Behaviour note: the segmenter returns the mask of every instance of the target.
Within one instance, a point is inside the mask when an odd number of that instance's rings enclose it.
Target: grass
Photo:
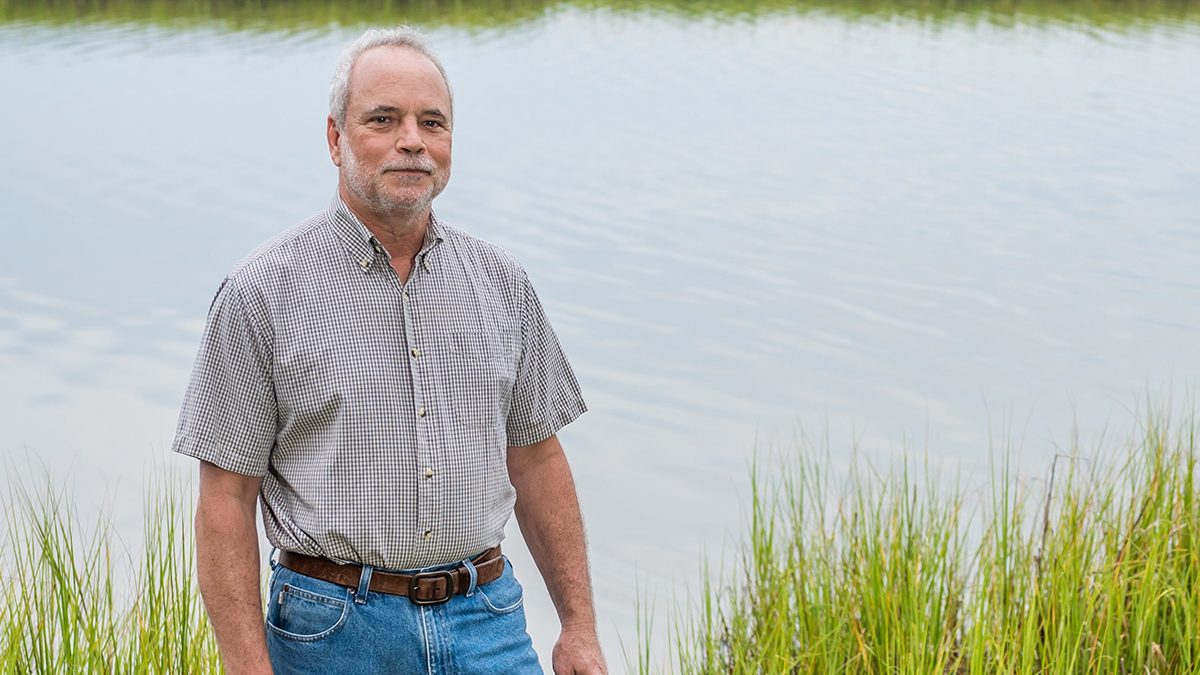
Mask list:
[[[87,533],[70,501],[48,482],[36,493],[17,487],[6,505],[0,552],[0,673],[26,674],[91,673],[222,673],[214,639],[203,610],[195,580],[190,499],[165,481],[149,491],[144,537],[144,553],[136,563],[115,546],[111,532],[103,518]],[[132,579],[132,588],[120,589]]]
[[[670,664],[655,664],[649,646],[650,620],[639,616],[640,641],[628,666],[633,672],[733,673],[994,674],[1200,674],[1200,506],[1197,502],[1195,423],[1174,427],[1164,418],[1147,418],[1139,437],[1102,461],[1062,455],[1047,467],[1047,480],[1023,485],[1005,451],[983,493],[944,482],[926,467],[881,475],[857,465],[845,479],[833,480],[826,460],[807,454],[755,470],[748,522],[737,572],[727,582],[705,572],[698,595],[669,625]],[[165,480],[148,491],[143,554],[133,557],[119,548],[103,518],[87,529],[68,500],[48,483],[32,491],[18,487],[6,507],[0,547],[0,673],[220,673],[220,662],[195,583],[190,497]]]
[[[1148,418],[1139,437],[1099,461],[1086,461],[1077,454],[1055,458],[1036,488],[1018,483],[1007,452],[993,469],[989,489],[969,491],[943,482],[926,468],[914,476],[910,465],[885,476],[854,468],[847,479],[835,483],[819,460],[805,453],[777,464],[769,479],[756,467],[747,530],[734,576],[721,584],[706,572],[701,592],[671,622],[670,671],[687,673],[1040,674],[1135,674],[1200,673],[1200,511],[1197,501],[1195,423],[1174,428],[1166,418]],[[652,672],[645,636],[630,671]]]

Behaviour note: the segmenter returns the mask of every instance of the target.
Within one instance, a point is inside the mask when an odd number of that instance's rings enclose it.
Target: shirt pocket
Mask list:
[[[444,378],[452,417],[459,423],[469,428],[503,428],[515,375],[515,340],[497,331],[480,330],[476,331],[457,331],[448,333]]]

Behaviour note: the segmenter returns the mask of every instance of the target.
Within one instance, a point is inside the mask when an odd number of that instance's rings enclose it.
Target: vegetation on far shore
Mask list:
[[[138,24],[171,28],[213,27],[224,30],[327,30],[332,27],[410,23],[431,27],[448,26],[486,30],[523,24],[539,20],[551,12],[577,10],[670,17],[684,19],[752,20],[794,16],[836,17],[849,21],[915,21],[933,26],[960,23],[979,23],[999,26],[1044,25],[1131,30],[1157,26],[1194,25],[1200,18],[1200,3],[1194,0],[356,0],[349,2],[313,0],[79,0],[65,2],[38,0],[0,0],[0,28],[6,23],[53,25],[76,24]]]

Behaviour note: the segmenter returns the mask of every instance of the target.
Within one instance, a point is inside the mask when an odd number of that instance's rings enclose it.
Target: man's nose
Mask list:
[[[398,151],[416,153],[424,152],[425,146],[417,120],[412,118],[406,118],[400,125],[396,146]]]

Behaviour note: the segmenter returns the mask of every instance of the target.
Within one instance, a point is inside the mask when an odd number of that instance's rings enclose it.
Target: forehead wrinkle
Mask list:
[[[347,99],[354,98],[355,87],[358,72],[362,63],[367,56],[382,51],[394,51],[405,52],[417,56],[432,68],[434,72],[425,74],[435,76],[452,110],[453,108],[453,96],[451,92],[449,82],[445,75],[434,61],[428,56],[413,48],[395,45],[380,45],[366,50],[359,54],[351,64],[347,79]]]

